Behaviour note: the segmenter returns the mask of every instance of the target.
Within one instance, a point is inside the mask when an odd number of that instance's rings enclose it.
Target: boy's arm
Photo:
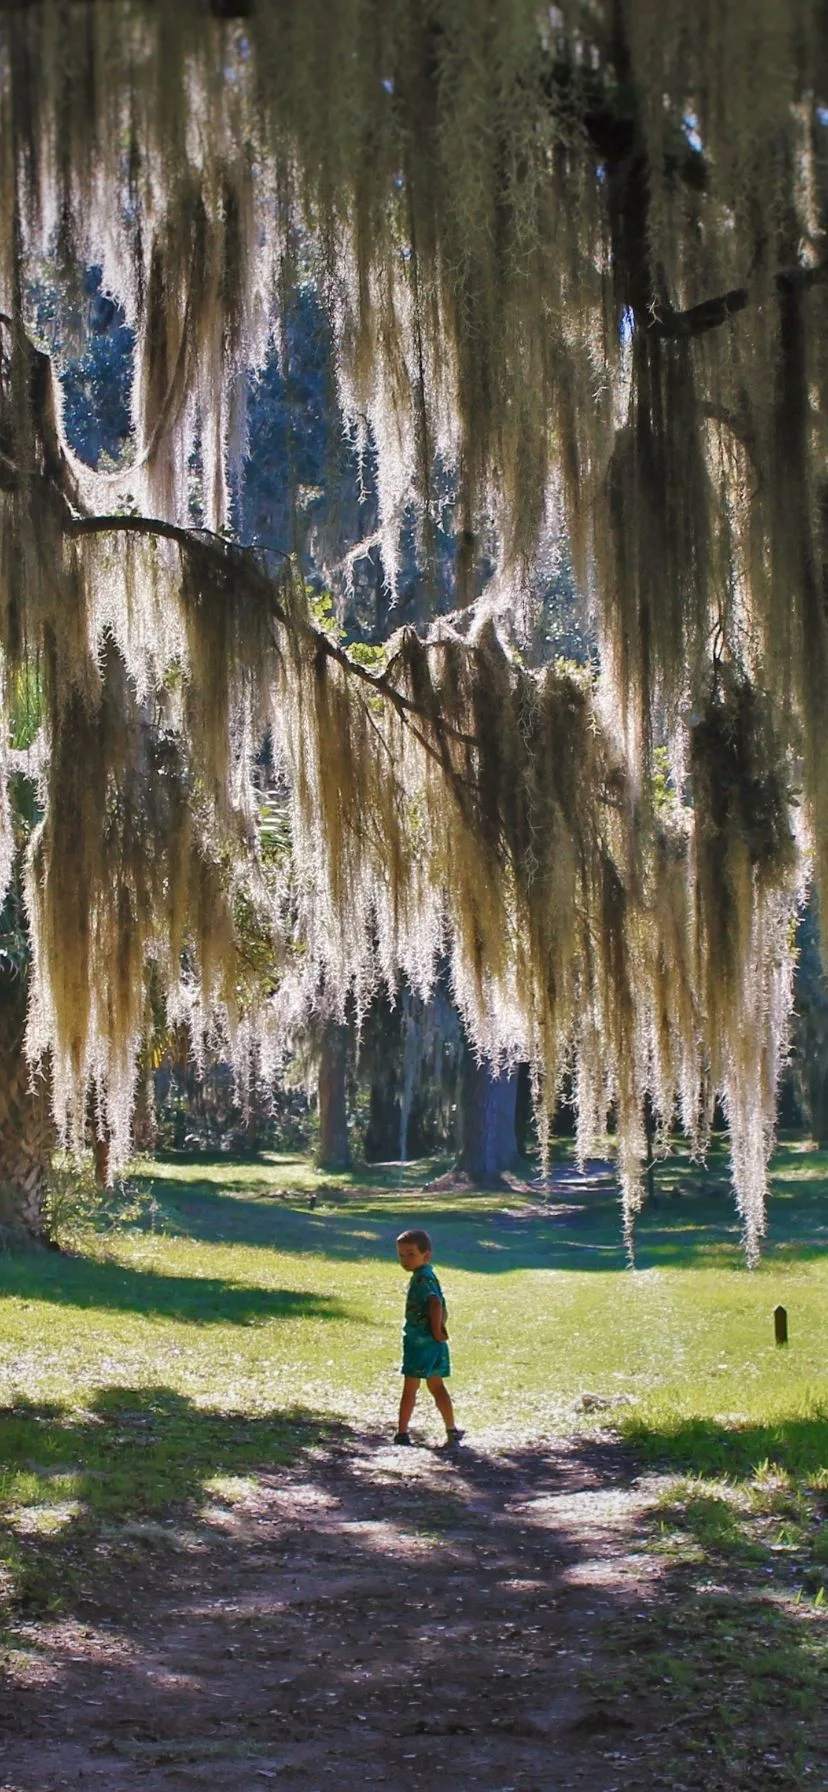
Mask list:
[[[447,1341],[448,1336],[444,1315],[444,1305],[442,1299],[434,1294],[428,1297],[428,1316],[433,1338],[437,1342]]]

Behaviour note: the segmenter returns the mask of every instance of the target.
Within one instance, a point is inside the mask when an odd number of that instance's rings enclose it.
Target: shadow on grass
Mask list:
[[[142,1548],[140,1521],[156,1520],[147,1530],[144,1547],[159,1550],[158,1521],[197,1515],[209,1476],[292,1465],[306,1449],[328,1437],[333,1426],[321,1416],[299,1408],[256,1416],[215,1412],[198,1406],[174,1390],[161,1386],[136,1388],[114,1387],[97,1391],[81,1412],[48,1403],[22,1401],[0,1411],[0,1478],[7,1506],[40,1515],[42,1531],[33,1516],[17,1535],[13,1522],[6,1536],[6,1567],[13,1586],[13,1605],[19,1612],[61,1608],[84,1592],[83,1558],[94,1548],[97,1565],[86,1564],[92,1573],[107,1577],[107,1557],[116,1571],[121,1555],[101,1532],[117,1525],[131,1555]],[[50,1533],[49,1508],[70,1514]]]
[[[285,1199],[273,1188],[251,1196],[248,1185],[138,1173],[132,1180],[143,1196],[156,1202],[157,1226],[163,1233],[211,1243],[235,1243],[349,1261],[394,1257],[394,1238],[404,1224],[425,1223],[434,1241],[436,1261],[445,1267],[492,1274],[528,1269],[604,1271],[628,1268],[616,1190],[582,1184],[569,1172],[564,1184],[527,1197],[471,1191],[406,1200],[402,1192],[382,1186],[357,1190],[321,1189],[315,1209],[309,1208],[305,1191],[289,1191]],[[635,1264],[638,1269],[716,1267],[745,1270],[740,1225],[727,1181],[713,1170],[689,1182],[666,1185],[640,1215],[636,1225]],[[809,1183],[771,1206],[767,1258],[782,1255],[786,1261],[807,1260],[822,1253],[825,1244],[816,1231],[822,1186]]]
[[[217,1171],[218,1175],[205,1177],[211,1186],[259,1192],[263,1198],[286,1190],[301,1196],[318,1187],[346,1198],[370,1191],[402,1196],[422,1191],[423,1185],[449,1169],[451,1159],[430,1157],[416,1160],[354,1163],[346,1170],[328,1173],[317,1168],[312,1156],[299,1153],[264,1151],[249,1154],[200,1151],[178,1151],[160,1150],[144,1162],[173,1170],[177,1167]]]
[[[721,1425],[701,1418],[659,1428],[630,1419],[624,1427],[624,1436],[644,1461],[673,1475],[657,1503],[658,1544],[679,1560],[683,1556],[710,1564],[718,1574],[736,1575],[751,1566],[773,1586],[778,1572],[798,1582],[797,1594],[824,1602],[828,1588],[828,1544],[824,1522],[828,1509],[828,1409],[815,1407],[809,1417],[785,1419],[772,1424]]]
[[[508,1211],[502,1194],[486,1197],[484,1191],[429,1199],[426,1211],[389,1190],[361,1190],[362,1199],[325,1189],[315,1209],[277,1198],[252,1200],[201,1182],[184,1184],[155,1177],[136,1183],[159,1204],[158,1229],[166,1235],[186,1237],[205,1243],[242,1243],[246,1246],[352,1262],[376,1259],[395,1262],[395,1239],[405,1224],[425,1224],[434,1242],[435,1261],[444,1267],[491,1274],[530,1268],[620,1269],[626,1264],[616,1203],[604,1200],[582,1211],[567,1201],[562,1210],[552,1205],[526,1216]]]
[[[13,1526],[7,1566],[15,1618],[26,1618],[25,1643],[46,1658],[47,1671],[15,1689],[5,1727],[10,1772],[23,1783],[44,1778],[43,1749],[70,1708],[85,1755],[78,1777],[120,1754],[145,1763],[264,1757],[273,1764],[264,1777],[298,1770],[290,1749],[301,1750],[304,1773],[343,1755],[343,1738],[358,1738],[361,1783],[408,1784],[412,1760],[428,1770],[449,1737],[454,1783],[537,1784],[553,1755],[562,1785],[565,1766],[592,1784],[794,1787],[815,1770],[824,1733],[813,1627],[765,1590],[719,1526],[717,1579],[668,1560],[656,1581],[615,1571],[621,1534],[603,1540],[590,1521],[590,1498],[624,1497],[633,1471],[629,1449],[614,1442],[519,1446],[493,1457],[472,1447],[428,1474],[377,1453],[377,1441],[306,1410],[248,1418],[205,1411],[166,1387],[101,1390],[83,1413],[26,1403],[0,1415],[0,1447],[18,1512],[64,1498],[65,1522],[52,1536]],[[254,1502],[236,1525],[222,1529],[214,1510],[221,1476],[249,1477]],[[76,1631],[36,1627],[62,1610],[98,1627],[79,1648]],[[100,1642],[108,1616],[129,1647],[112,1662]],[[775,1432],[756,1427],[750,1448],[769,1454]],[[781,1750],[791,1772],[768,1780],[767,1760]],[[685,1426],[683,1448],[693,1457],[696,1433]]]
[[[810,1416],[779,1420],[769,1425],[744,1423],[725,1425],[710,1419],[692,1418],[656,1427],[632,1415],[621,1423],[622,1436],[643,1460],[656,1466],[684,1473],[744,1480],[752,1478],[765,1463],[774,1463],[782,1472],[798,1478],[828,1474],[828,1409],[816,1404]]]
[[[347,1306],[334,1297],[311,1292],[261,1288],[218,1277],[175,1276],[95,1258],[28,1253],[0,1258],[0,1295],[78,1309],[136,1313],[146,1317],[169,1319],[201,1326],[220,1324],[249,1326],[282,1319],[355,1317]]]

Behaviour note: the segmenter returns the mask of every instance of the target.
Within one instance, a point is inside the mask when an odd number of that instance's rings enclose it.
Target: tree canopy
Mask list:
[[[34,955],[29,1051],[50,1058],[57,1118],[77,1125],[91,1078],[118,1137],[126,1141],[147,961],[154,960],[176,1002],[265,1034],[274,1014],[251,1017],[238,983],[236,857],[256,844],[251,774],[265,734],[290,794],[293,849],[290,887],[268,901],[285,1005],[324,987],[334,1008],[402,975],[423,994],[448,951],[457,1002],[481,1051],[531,1060],[540,1111],[573,1071],[583,1149],[614,1108],[627,1211],[640,1200],[645,1098],[666,1127],[675,1110],[701,1145],[718,1095],[726,1110],[749,1253],[756,1252],[793,969],[793,918],[811,853],[824,886],[828,860],[826,518],[828,20],[818,0],[731,0],[688,8],[678,0],[301,0],[187,0],[166,9],[148,0],[13,0],[0,9],[0,631],[7,717],[25,669],[38,665],[45,709],[39,757],[44,816],[29,853],[28,904]],[[425,583],[450,516],[454,613],[422,638],[406,630],[367,668],[314,622],[297,562],[252,555],[233,540],[248,391],[297,289],[312,283],[330,322],[342,425],[376,469],[383,574],[393,592],[404,532],[417,529]],[[132,464],[95,474],[67,449],[50,361],[33,340],[32,271],[47,253],[75,283],[96,263],[135,334]],[[551,543],[564,532],[598,641],[599,670],[525,670],[498,633],[497,614],[531,604]]]

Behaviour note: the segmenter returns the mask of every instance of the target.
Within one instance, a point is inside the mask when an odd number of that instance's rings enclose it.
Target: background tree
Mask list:
[[[516,1067],[498,1070],[485,1060],[478,1060],[468,1044],[464,1053],[461,1097],[458,1166],[475,1182],[483,1184],[497,1180],[504,1172],[515,1168],[518,1156],[516,1121],[518,1076]]]
[[[317,1161],[320,1168],[337,1171],[350,1167],[351,1157],[348,1127],[347,1092],[348,1054],[349,1038],[347,1025],[341,1021],[328,1019],[320,1028],[318,1083],[319,1141]]]
[[[0,1231],[5,1241],[49,1241],[48,1176],[57,1139],[51,1106],[48,1066],[34,1075],[24,1048],[27,1015],[30,942],[22,896],[22,857],[37,818],[36,792],[32,780],[17,773],[10,782],[10,822],[13,833],[13,853],[9,885],[0,917]],[[29,743],[39,709],[37,681],[29,678],[18,691],[13,739],[19,750]]]
[[[456,1146],[458,1089],[461,1055],[461,1028],[457,1010],[439,979],[427,1003],[404,984],[391,994],[381,986],[367,1012],[361,1029],[358,1071],[370,1093],[364,1147],[368,1161],[405,1161],[410,1157],[449,1154]]]
[[[793,1031],[793,1065],[794,1081],[815,1141],[821,1150],[828,1139],[828,995],[820,947],[818,921],[814,907],[811,903],[803,914],[798,931],[798,954],[795,991],[796,1014]]]
[[[9,914],[14,897],[7,897],[0,929],[0,1234],[4,1242],[24,1240],[49,1241],[48,1176],[56,1140],[48,1080],[44,1072],[34,1076],[23,1046],[27,1015],[26,942],[24,929]]]

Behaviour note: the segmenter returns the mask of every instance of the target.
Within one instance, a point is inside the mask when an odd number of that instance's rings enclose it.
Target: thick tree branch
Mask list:
[[[73,536],[109,533],[122,533],[141,534],[168,539],[188,549],[196,544],[214,547],[220,552],[234,551],[238,554],[246,551],[210,532],[177,525],[158,518],[152,518],[126,512],[73,517],[66,523],[66,532]]]
[[[652,339],[677,340],[693,338],[718,328],[756,301],[748,284],[718,295],[680,312],[652,299],[655,286],[651,265],[648,221],[650,172],[645,141],[640,125],[625,30],[621,22],[611,52],[619,83],[609,90],[602,78],[558,60],[544,81],[551,105],[581,128],[606,177],[618,299],[622,309],[631,309],[638,329]],[[708,189],[708,169],[703,150],[686,141],[678,129],[664,156],[664,173],[689,191],[702,196]],[[806,289],[828,278],[828,261],[813,267],[794,266],[777,272],[775,284],[780,296],[793,288]]]
[[[684,339],[697,336],[720,326],[732,317],[749,307],[755,296],[746,285],[706,300],[682,312],[656,308],[646,326],[647,334],[664,339]],[[793,267],[781,270],[776,276],[775,285],[779,295],[796,290],[803,291],[828,280],[828,260],[811,267]]]
[[[228,569],[235,563],[243,567],[248,578],[254,567],[267,592],[273,620],[284,627],[290,627],[290,620],[277,595],[277,587],[256,564],[255,550],[242,547],[204,531],[190,529],[159,519],[127,514],[69,517],[65,525],[67,533],[75,537],[107,533],[137,534],[170,540],[188,552],[195,550],[215,556]],[[351,676],[385,698],[411,726],[416,721],[433,725],[434,717],[426,714],[423,707],[400,691],[389,679],[386,672],[375,673],[353,658],[348,651],[308,620],[302,627],[318,653],[336,662]],[[441,720],[440,731],[461,745],[475,746],[475,738]],[[442,762],[442,755],[434,752],[420,730],[413,730],[422,745]],[[430,644],[424,643],[427,652]]]
[[[44,482],[52,498],[61,504],[61,520],[65,533],[73,538],[104,534],[129,534],[169,540],[187,552],[199,551],[215,557],[226,572],[236,565],[249,577],[254,569],[266,590],[273,620],[285,628],[291,627],[291,622],[277,595],[278,588],[256,561],[256,550],[227,541],[211,532],[189,528],[161,519],[126,513],[78,516],[74,513],[63,491],[47,478]],[[385,698],[409,724],[415,720],[433,725],[435,719],[396,687],[385,672],[375,673],[353,658],[348,651],[308,620],[303,626],[316,651],[337,663],[351,676]],[[20,481],[15,463],[0,455],[0,489],[15,489]],[[462,745],[475,746],[475,738],[441,721],[441,732]],[[415,730],[422,746],[429,746],[419,730]],[[277,552],[286,562],[291,558],[280,550],[268,550]],[[426,651],[439,643],[423,643]]]

